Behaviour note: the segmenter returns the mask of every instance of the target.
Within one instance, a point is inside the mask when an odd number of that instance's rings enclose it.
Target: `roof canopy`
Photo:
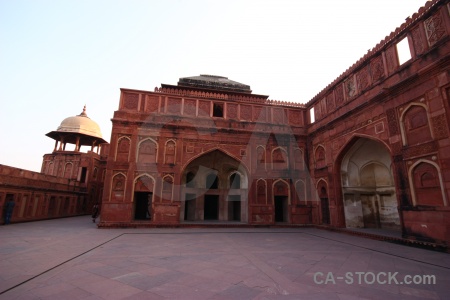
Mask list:
[[[86,113],[86,105],[81,114],[76,116],[69,117],[63,120],[59,126],[56,131],[51,131],[45,135],[56,140],[62,140],[66,143],[76,144],[79,139],[79,145],[86,145],[90,146],[95,143],[96,145],[107,142],[102,138],[102,136],[99,125],[88,117]]]
[[[178,82],[178,86],[183,87],[191,87],[204,89],[226,91],[230,92],[249,93],[249,95],[252,91],[249,85],[247,85],[231,80],[226,77],[213,75],[203,75],[197,76],[180,78]]]

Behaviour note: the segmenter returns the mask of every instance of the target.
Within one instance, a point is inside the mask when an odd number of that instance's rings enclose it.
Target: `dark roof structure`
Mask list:
[[[179,79],[178,84],[179,87],[184,87],[204,89],[213,90],[218,90],[226,92],[252,93],[250,86],[231,80],[226,77],[213,75],[207,75],[201,74],[200,76],[186,77]]]

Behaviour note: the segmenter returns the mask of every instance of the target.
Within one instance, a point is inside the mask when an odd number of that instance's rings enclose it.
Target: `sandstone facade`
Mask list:
[[[253,94],[249,86],[221,76],[205,75],[181,78],[177,85],[164,84],[152,91],[121,89],[119,109],[114,112],[110,146],[92,137],[74,139],[58,131],[47,134],[56,140],[54,153],[44,155],[42,173],[56,176],[54,180],[36,175],[43,183],[67,179],[65,190],[75,186],[73,199],[87,198],[91,204],[101,199],[102,209],[100,227],[175,226],[186,224],[310,225],[323,225],[335,228],[373,228],[398,231],[406,238],[446,245],[450,244],[450,122],[450,6],[448,1],[434,0],[429,2],[305,105],[268,100],[268,96]],[[80,154],[65,151],[65,143],[76,143],[78,150],[83,141],[94,148],[101,145],[102,151]],[[12,193],[0,188],[0,205]],[[399,52],[398,47],[406,43],[411,56]],[[7,172],[22,172],[4,167]]]

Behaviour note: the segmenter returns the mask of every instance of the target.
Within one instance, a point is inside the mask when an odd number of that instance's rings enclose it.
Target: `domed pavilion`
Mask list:
[[[100,128],[98,124],[87,116],[86,111],[86,106],[84,106],[82,113],[78,115],[69,117],[64,119],[56,131],[51,131],[45,135],[56,141],[54,151],[65,151],[67,143],[75,145],[75,151],[79,152],[82,146],[90,146],[92,152],[96,146],[98,154],[101,144],[106,143],[102,136]]]
[[[80,187],[83,194],[79,195],[78,204],[79,208],[67,208],[68,211],[73,210],[89,211],[93,205],[100,202],[103,189],[103,182],[105,174],[106,161],[109,150],[109,144],[103,139],[99,125],[87,116],[86,111],[86,105],[83,110],[79,115],[69,117],[64,119],[55,131],[51,131],[45,135],[55,140],[55,146],[52,153],[44,154],[41,173],[52,176],[69,180],[70,183]],[[58,204],[54,204],[64,200],[57,197],[49,202],[58,207]],[[91,147],[89,151],[81,151],[83,146]],[[66,149],[67,144],[75,145],[73,147]]]

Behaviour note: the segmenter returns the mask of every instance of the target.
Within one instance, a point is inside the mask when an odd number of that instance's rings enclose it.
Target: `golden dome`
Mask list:
[[[77,133],[99,138],[102,138],[102,136],[99,125],[88,117],[86,113],[86,106],[84,106],[83,111],[80,115],[69,117],[63,120],[59,126],[56,131],[58,132]]]

